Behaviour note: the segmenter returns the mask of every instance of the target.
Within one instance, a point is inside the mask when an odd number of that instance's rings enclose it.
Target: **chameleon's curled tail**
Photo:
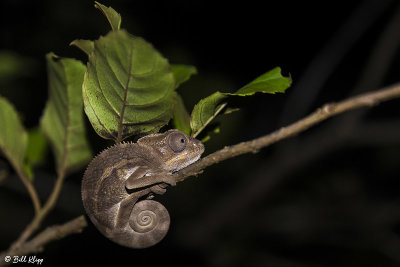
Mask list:
[[[133,248],[146,248],[155,245],[163,239],[169,230],[170,218],[168,211],[161,203],[153,200],[143,200],[136,203],[131,211],[128,223],[124,228],[120,229],[116,228],[110,233],[104,233],[113,241],[121,245]]]

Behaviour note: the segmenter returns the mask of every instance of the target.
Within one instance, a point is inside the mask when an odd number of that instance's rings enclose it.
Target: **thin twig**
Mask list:
[[[13,262],[8,263],[3,260],[7,256],[11,257],[15,255],[18,256],[41,252],[46,244],[55,240],[61,239],[71,234],[83,232],[81,231],[88,225],[83,215],[76,218],[61,225],[50,226],[43,231],[37,235],[31,240],[22,244],[19,248],[15,249],[11,248],[10,250],[0,253],[0,266],[5,266]]]
[[[21,168],[20,164],[17,163],[12,156],[8,153],[6,149],[1,149],[4,153],[5,156],[9,161],[11,165],[17,174],[27,190],[29,194],[34,207],[35,214],[37,214],[41,208],[41,205],[39,197],[36,190],[33,185],[33,184],[28,178],[24,172]]]
[[[51,194],[45,204],[34,217],[30,224],[28,225],[17,240],[13,244],[11,247],[17,249],[25,243],[28,239],[40,226],[43,220],[54,207],[58,199],[65,177],[65,171],[62,171],[56,181],[55,185]]]
[[[286,127],[284,127],[272,133],[250,141],[240,143],[232,146],[226,147],[218,151],[207,156],[201,160],[185,168],[174,174],[175,178],[178,182],[184,180],[188,177],[201,173],[203,169],[224,160],[243,154],[251,152],[255,153],[262,148],[268,146],[281,140],[295,135],[306,130],[316,124],[331,117],[350,110],[362,107],[370,107],[378,104],[381,102],[400,97],[400,84],[396,84],[389,87],[376,91],[349,98],[340,102],[328,104],[326,104],[308,116]]]
[[[35,212],[35,214],[38,214],[40,212],[41,206],[40,200],[37,192],[33,184],[28,178],[18,167],[14,166],[14,168],[19,177],[26,188],[29,194],[33,204]]]

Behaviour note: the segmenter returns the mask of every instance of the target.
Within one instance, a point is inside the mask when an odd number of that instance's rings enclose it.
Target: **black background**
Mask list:
[[[262,150],[258,153],[238,157],[210,167],[196,178],[189,178],[158,198],[168,209],[172,219],[169,233],[161,243],[149,249],[135,250],[121,247],[104,238],[91,223],[83,232],[49,244],[37,257],[44,259],[43,266],[127,265],[250,266],[400,266],[400,217],[399,178],[400,140],[399,99],[375,107],[341,115],[310,129],[306,132]],[[327,102],[338,101],[355,94],[380,88],[399,81],[400,4],[392,0],[340,1],[321,1],[314,3],[307,1],[241,1],[237,2],[199,1],[118,1],[101,2],[122,14],[122,27],[152,43],[170,62],[195,65],[199,73],[179,89],[189,111],[198,100],[217,90],[233,92],[261,74],[277,66],[293,78],[293,86],[284,94],[254,96],[241,101],[241,111],[221,118],[221,133],[206,143],[206,155],[223,147],[263,135],[297,120]],[[37,125],[47,98],[45,54],[52,51],[58,55],[87,60],[78,49],[67,45],[74,39],[95,39],[108,32],[109,26],[101,13],[93,7],[93,1],[23,1],[7,0],[2,2],[0,21],[1,48],[20,54],[26,60],[18,76],[2,80],[0,94],[8,98],[21,114],[25,127],[31,128]],[[0,186],[0,250],[5,250],[34,215],[27,193],[11,169],[11,174]],[[67,179],[56,208],[46,220],[44,226],[62,223],[84,213],[80,197],[81,170]],[[54,161],[50,152],[47,163],[37,168],[35,184],[43,201],[50,191],[55,178]],[[97,137],[87,121],[91,144],[95,153],[111,144]],[[1,157],[1,168],[11,168]]]

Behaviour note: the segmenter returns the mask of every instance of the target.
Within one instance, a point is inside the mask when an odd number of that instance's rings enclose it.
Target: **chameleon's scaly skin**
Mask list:
[[[164,183],[175,186],[175,181],[171,175],[171,173],[187,166],[198,160],[204,151],[204,147],[201,142],[177,130],[170,130],[164,133],[149,135],[139,139],[137,143],[121,143],[106,149],[93,159],[85,172],[82,183],[82,198],[85,209],[93,224],[108,238],[121,245],[134,248],[143,248],[151,246],[161,241],[168,231],[170,222],[168,211],[158,202],[149,199],[154,193],[161,194],[166,190],[158,185]]]

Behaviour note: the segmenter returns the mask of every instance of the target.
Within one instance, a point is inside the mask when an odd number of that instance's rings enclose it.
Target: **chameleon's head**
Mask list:
[[[137,143],[143,145],[151,146],[151,147],[159,152],[164,160],[165,166],[163,167],[167,170],[172,172],[177,171],[193,163],[199,159],[201,155],[204,151],[204,146],[202,142],[192,137],[191,137],[180,131],[175,129],[167,131],[163,133],[153,134],[140,138]]]

